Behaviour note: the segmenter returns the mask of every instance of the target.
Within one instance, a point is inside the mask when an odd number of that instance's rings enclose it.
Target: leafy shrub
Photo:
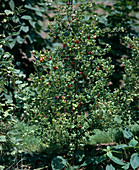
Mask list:
[[[36,123],[36,124],[41,126],[43,140],[50,145],[53,144],[63,145],[66,150],[69,146],[75,148],[79,143],[82,144],[87,141],[92,131],[97,128],[101,129],[120,126],[132,123],[132,122],[136,121],[137,112],[136,111],[132,113],[132,102],[137,93],[138,88],[136,83],[134,90],[130,87],[130,83],[118,89],[116,89],[112,92],[109,87],[110,77],[114,71],[114,66],[111,64],[112,60],[108,57],[104,59],[111,49],[109,44],[102,42],[104,48],[98,47],[96,38],[110,32],[122,32],[123,28],[115,28],[111,30],[107,28],[99,29],[96,24],[97,16],[86,17],[88,7],[89,8],[93,6],[89,4],[85,5],[83,4],[76,10],[74,15],[72,15],[72,7],[68,6],[68,5],[64,7],[64,14],[57,16],[55,22],[52,26],[50,24],[51,36],[60,38],[63,47],[59,46],[55,51],[47,50],[45,53],[41,51],[39,52],[32,51],[36,59],[34,62],[36,73],[30,76],[30,87],[19,85],[20,95],[18,90],[16,93],[16,98],[17,102],[23,104],[22,119],[31,123],[32,124]],[[128,65],[125,61],[125,77],[124,82],[128,81],[126,73],[133,72],[138,77],[136,70],[134,70],[133,64],[130,59],[127,58]],[[137,58],[136,48],[133,52],[136,61]],[[129,71],[129,63],[133,66]],[[133,79],[130,80],[132,83]]]

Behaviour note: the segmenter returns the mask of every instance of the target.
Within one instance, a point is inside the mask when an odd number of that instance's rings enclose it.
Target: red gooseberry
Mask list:
[[[81,125],[80,126],[79,124],[78,129],[81,129]]]
[[[45,57],[40,58],[40,62],[41,62],[45,59],[44,58]]]
[[[72,66],[73,65],[76,63],[72,62]]]
[[[55,96],[55,99],[58,99],[58,96]]]
[[[75,40],[75,43],[79,44],[79,40]]]
[[[63,47],[66,47],[66,44],[63,44]]]
[[[53,65],[53,69],[56,70],[59,68],[55,66],[54,67]]]
[[[65,98],[62,94],[61,99],[65,99]]]

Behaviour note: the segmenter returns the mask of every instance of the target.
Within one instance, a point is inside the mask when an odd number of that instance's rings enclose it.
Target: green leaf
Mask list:
[[[15,5],[14,1],[12,0],[9,2],[9,5],[12,11],[14,11]]]
[[[6,137],[4,136],[0,136],[0,142],[6,142]]]
[[[130,163],[126,163],[122,168],[125,170],[129,169],[130,165]]]
[[[129,129],[125,128],[125,130],[123,132],[125,138],[129,139],[133,138],[133,135]]]
[[[52,164],[52,169],[55,170],[60,170],[65,167],[65,166],[67,162],[64,158],[60,156],[57,156],[53,158],[52,161],[51,166]]]
[[[38,11],[39,12],[45,12],[45,9],[40,9],[35,7],[35,9],[33,6],[29,5],[25,5],[25,9],[26,8],[30,10]]]
[[[21,28],[20,29],[26,33],[29,31],[29,26],[21,26]]]
[[[108,165],[106,166],[106,170],[115,170],[115,169],[112,165],[111,163],[110,165]]]
[[[111,152],[107,152],[107,156],[111,159],[113,155],[112,154]]]
[[[97,157],[94,163],[94,164],[98,164],[105,160],[106,156],[104,155],[100,156],[102,157]]]
[[[24,41],[24,39],[19,36],[18,35],[16,39],[19,44],[22,44]]]
[[[4,103],[9,104],[13,103],[12,94],[10,92],[10,95],[6,95],[5,93],[5,98],[8,100]]]
[[[94,164],[98,164],[103,161],[104,161],[106,157],[107,156],[103,155],[100,157],[90,157],[92,158],[88,157],[83,164],[82,163],[80,167],[86,166],[92,163]]]
[[[34,28],[35,28],[35,26],[36,22],[34,22],[31,20],[29,20],[30,25]]]
[[[20,18],[27,20],[32,20],[32,19],[29,15],[25,15]]]
[[[133,138],[129,143],[129,146],[134,147],[138,144],[138,141]]]
[[[133,153],[135,154],[132,154],[130,161],[132,168],[135,169],[139,166],[139,154],[137,153]]]
[[[77,162],[81,162],[85,156],[84,151],[80,150],[79,149],[76,153],[76,160]]]
[[[9,47],[12,49],[15,45],[16,43],[16,39],[12,40],[14,41],[8,43]]]
[[[0,165],[0,170],[4,170],[6,168],[4,166]]]
[[[114,156],[113,156],[111,152],[108,152],[107,155],[111,160],[119,165],[125,165],[125,163],[123,162],[118,158]]]
[[[89,165],[90,164],[96,160],[93,158],[87,158],[83,164],[82,163],[80,167]]]
[[[11,15],[15,14],[10,10],[6,10],[4,11],[6,15],[8,15],[13,14]]]
[[[124,149],[125,147],[129,147],[127,146],[129,145],[123,144],[115,146],[112,148],[117,149]]]
[[[114,119],[114,121],[119,122],[117,123],[122,123],[122,119],[121,118],[119,115],[116,115]]]
[[[112,161],[120,165],[125,165],[125,163],[123,162],[118,158],[114,156],[111,158]]]
[[[16,83],[14,84],[21,84],[23,82],[18,80],[14,82]]]

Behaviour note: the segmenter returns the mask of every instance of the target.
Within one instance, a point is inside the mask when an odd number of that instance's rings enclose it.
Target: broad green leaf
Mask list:
[[[29,31],[29,27],[27,26],[21,26],[21,28],[20,29],[26,33]]]
[[[136,141],[134,137],[129,143],[129,146],[134,147],[135,147],[138,143],[137,139]]]
[[[0,142],[6,142],[6,137],[4,136],[0,136]]]
[[[129,145],[123,144],[115,146],[112,148],[119,149],[124,149],[125,147],[129,147],[127,146]]]
[[[6,168],[4,166],[0,165],[0,170],[4,170]]]
[[[125,170],[128,170],[130,166],[130,163],[129,162],[127,163],[123,166],[121,167]]]
[[[15,5],[14,1],[12,0],[10,0],[9,5],[12,11],[14,11]]]
[[[138,167],[139,167],[139,154],[137,153],[133,153],[135,154],[132,154],[130,161],[132,168],[135,169]]]
[[[111,152],[108,152],[107,155],[112,161],[120,165],[125,165],[125,163],[123,162],[118,158],[114,156],[113,156]]]
[[[24,41],[24,39],[19,36],[18,35],[16,39],[19,44],[22,44]]]
[[[35,26],[36,22],[34,22],[31,20],[29,20],[30,25],[34,28],[35,28]]]
[[[12,49],[15,45],[16,43],[16,39],[12,40],[14,41],[8,43],[9,47]]]
[[[111,158],[112,161],[120,165],[125,165],[125,163],[123,162],[118,158],[114,156]]]
[[[125,128],[125,130],[123,132],[125,138],[129,139],[133,138],[133,135],[129,129]]]
[[[11,15],[15,14],[10,10],[6,10],[4,11],[6,15],[8,15],[13,14]]]
[[[57,156],[53,158],[51,163],[52,167],[53,170],[60,170],[64,168],[67,162],[64,158],[60,156]]]
[[[8,100],[4,103],[10,104],[13,103],[12,94],[10,95],[6,95],[5,93],[5,98]]]
[[[111,159],[113,155],[112,154],[111,152],[107,152],[107,156]]]
[[[115,169],[111,163],[110,165],[108,165],[106,166],[106,170],[115,170]]]
[[[27,20],[32,20],[32,19],[29,15],[25,15],[20,18]]]

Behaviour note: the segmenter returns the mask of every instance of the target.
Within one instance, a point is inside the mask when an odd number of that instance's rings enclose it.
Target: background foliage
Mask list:
[[[0,28],[1,40],[5,39],[5,43],[3,47],[2,49],[1,47],[1,53],[2,55],[4,51],[9,52],[14,56],[14,62],[16,66],[22,70],[28,75],[32,72],[33,72],[33,67],[32,63],[26,58],[31,58],[31,54],[30,51],[34,49],[38,50],[42,50],[45,46],[45,48],[52,45],[51,41],[48,40],[50,39],[44,39],[41,34],[41,33],[46,32],[48,32],[47,28],[43,28],[42,26],[42,22],[45,22],[46,19],[52,19],[47,13],[50,6],[46,2],[45,0],[41,0],[37,1],[33,0],[29,1],[27,0],[23,0],[17,3],[16,1],[12,0],[9,1],[5,0],[1,0],[0,3],[1,3],[0,12],[1,27]],[[50,7],[53,9],[55,8]]]

